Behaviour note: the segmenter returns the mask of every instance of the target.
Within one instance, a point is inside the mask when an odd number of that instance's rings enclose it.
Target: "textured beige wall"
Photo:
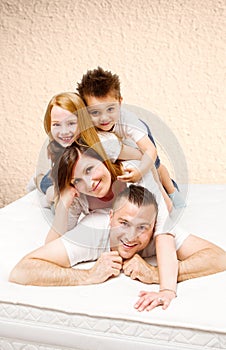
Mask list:
[[[224,82],[225,72],[225,0],[89,0],[1,0],[0,6],[1,74],[0,86],[1,100],[1,110],[0,149],[1,155],[0,178],[0,205],[2,206],[22,196],[25,192],[25,187],[35,168],[39,150],[45,138],[42,123],[44,112],[49,99],[56,93],[67,90],[75,90],[75,84],[86,70],[100,65],[119,74],[121,78],[124,101],[150,110],[159,116],[172,130],[183,148],[188,164],[190,183],[226,183],[226,149],[225,145],[226,127],[224,104],[226,99]]]

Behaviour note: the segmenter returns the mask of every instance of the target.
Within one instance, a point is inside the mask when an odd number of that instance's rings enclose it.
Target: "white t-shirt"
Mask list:
[[[138,119],[137,115],[130,111],[122,107],[121,106],[121,111],[119,120],[118,120],[113,129],[113,131],[118,137],[122,138],[123,142],[128,139],[133,141],[135,144],[144,137],[148,135],[147,129],[143,123]]]
[[[69,231],[61,238],[67,252],[71,265],[72,266],[81,262],[97,260],[102,252],[110,250],[109,241],[109,208],[101,209],[94,210],[84,217],[73,229]],[[174,223],[169,214],[164,200],[158,186],[153,177],[152,173],[149,171],[137,185],[140,185],[147,188],[155,195],[158,206],[158,214],[155,228],[154,237],[159,234],[170,233],[175,236],[177,250],[188,234],[180,228],[176,228]],[[152,239],[148,247],[143,251],[144,257],[155,255],[155,240]],[[134,160],[132,161],[127,161],[123,162],[123,166],[131,165],[134,167],[139,167],[139,161]],[[126,186],[130,186],[129,182]]]

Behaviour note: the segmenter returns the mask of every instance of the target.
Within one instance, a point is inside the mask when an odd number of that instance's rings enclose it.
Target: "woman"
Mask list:
[[[126,170],[126,166],[132,165],[139,169],[139,161],[129,161],[113,164],[106,158],[104,159],[92,148],[77,142],[64,149],[57,147],[56,142],[51,142],[49,148],[53,161],[52,176],[57,194],[57,203],[53,225],[47,237],[46,242],[56,238],[75,227],[81,214],[87,215],[94,210],[106,210],[106,212],[110,209],[115,197],[129,184],[117,180],[118,176],[122,175]],[[156,231],[163,232],[165,225],[169,218],[168,211],[158,186],[154,180],[151,172],[148,172],[139,183],[139,184],[149,189],[156,197],[159,208],[159,212],[156,225]]]

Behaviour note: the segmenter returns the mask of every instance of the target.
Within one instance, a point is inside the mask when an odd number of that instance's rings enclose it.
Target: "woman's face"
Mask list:
[[[77,161],[73,169],[71,182],[79,192],[93,197],[102,198],[106,196],[111,188],[111,177],[110,173],[106,167],[101,161],[84,154],[80,153]]]
[[[79,133],[77,120],[77,116],[73,113],[58,106],[53,106],[53,107],[51,111],[51,133],[54,140],[58,142],[61,146],[66,147],[70,145],[77,137]]]

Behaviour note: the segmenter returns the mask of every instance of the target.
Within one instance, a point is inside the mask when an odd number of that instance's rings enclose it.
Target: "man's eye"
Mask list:
[[[121,221],[120,224],[125,227],[129,226],[127,225],[129,224],[125,221]]]
[[[60,124],[58,123],[54,123],[53,122],[52,127],[60,126]]]
[[[69,121],[69,126],[72,126],[77,124],[77,122],[75,121],[71,121],[70,123]]]
[[[148,227],[144,225],[142,225],[138,227],[139,232],[143,232],[143,231],[147,230]]]

